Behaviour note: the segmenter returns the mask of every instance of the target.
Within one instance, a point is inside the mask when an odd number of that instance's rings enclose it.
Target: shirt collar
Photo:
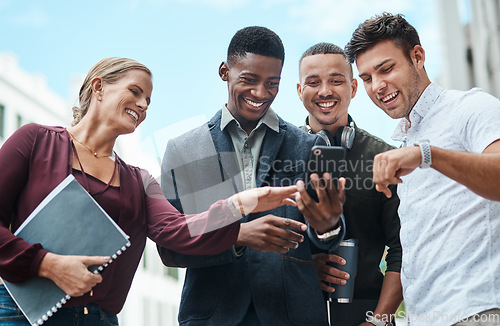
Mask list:
[[[418,114],[422,118],[426,116],[426,115],[431,109],[437,101],[440,95],[443,90],[444,89],[435,83],[430,83],[421,95],[410,113],[410,121],[413,121],[412,115]]]
[[[412,109],[409,116],[412,125],[418,124],[429,112],[437,101],[440,95],[444,89],[436,83],[430,83],[423,92]],[[398,141],[402,141],[407,133],[409,128],[407,118],[401,118],[392,136],[392,139]]]
[[[275,112],[270,107],[259,121],[255,129],[259,128],[261,124],[265,124],[269,128],[279,134],[279,120]],[[233,116],[227,108],[227,105],[224,105],[222,109],[221,125],[220,127],[223,131],[231,121],[235,121],[236,124],[239,125],[239,123]]]

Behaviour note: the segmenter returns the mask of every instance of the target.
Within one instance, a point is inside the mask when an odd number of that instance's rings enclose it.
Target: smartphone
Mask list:
[[[323,180],[322,176],[325,172],[329,172],[336,187],[338,187],[338,180],[345,168],[345,158],[346,152],[345,148],[338,146],[314,146],[311,150],[310,157],[306,169],[305,186],[309,196],[318,202],[317,194],[313,184],[310,179],[310,174],[317,173],[321,181],[321,186],[325,187],[326,185]]]

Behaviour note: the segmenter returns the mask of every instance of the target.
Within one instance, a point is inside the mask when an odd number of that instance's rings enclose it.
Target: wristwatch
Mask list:
[[[328,231],[322,234],[317,234],[319,233],[315,230],[317,238],[321,241],[328,241],[339,234],[341,230],[341,226],[340,224],[337,228],[330,231]]]
[[[227,201],[228,207],[231,212],[232,213],[234,217],[239,219],[243,217],[243,215],[239,209],[235,206],[233,201],[232,198],[233,197],[229,197]]]
[[[418,141],[413,145],[421,147],[420,148],[422,157],[420,168],[427,168],[431,167],[432,161],[430,144],[429,140],[425,139]]]

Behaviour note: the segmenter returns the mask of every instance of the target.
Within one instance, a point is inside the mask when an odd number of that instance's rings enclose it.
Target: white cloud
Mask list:
[[[424,48],[430,55],[427,66],[431,67],[430,76],[433,77],[440,74],[439,63],[441,58],[438,16],[436,9],[435,0],[404,0],[398,1],[376,0],[353,0],[349,1],[331,0],[306,0],[299,2],[295,2],[288,11],[289,19],[294,22],[290,28],[296,29],[300,33],[308,36],[311,40],[311,44],[315,41],[332,41],[340,46],[347,43],[352,33],[361,22],[377,14],[388,12],[395,14],[402,13],[417,30]]]
[[[366,19],[374,15],[385,11],[393,13],[398,13],[405,12],[411,9],[415,6],[415,1],[411,1],[361,0],[342,1],[338,0],[307,0],[291,7],[288,12],[290,19],[294,21],[295,28],[303,33],[318,39],[323,39],[326,37],[332,37],[332,35],[350,35],[356,26]]]

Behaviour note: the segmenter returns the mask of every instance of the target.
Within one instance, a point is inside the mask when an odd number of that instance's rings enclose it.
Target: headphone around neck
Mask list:
[[[353,145],[355,137],[355,125],[351,118],[352,117],[348,117],[349,125],[343,126],[339,128],[335,136],[333,138],[327,130],[322,130],[316,133],[319,136],[323,138],[328,146],[340,146],[346,149],[351,149]],[[308,133],[311,134],[313,133],[309,125],[309,117],[306,118],[306,123],[305,127]],[[333,145],[330,140],[330,139],[333,139]]]

